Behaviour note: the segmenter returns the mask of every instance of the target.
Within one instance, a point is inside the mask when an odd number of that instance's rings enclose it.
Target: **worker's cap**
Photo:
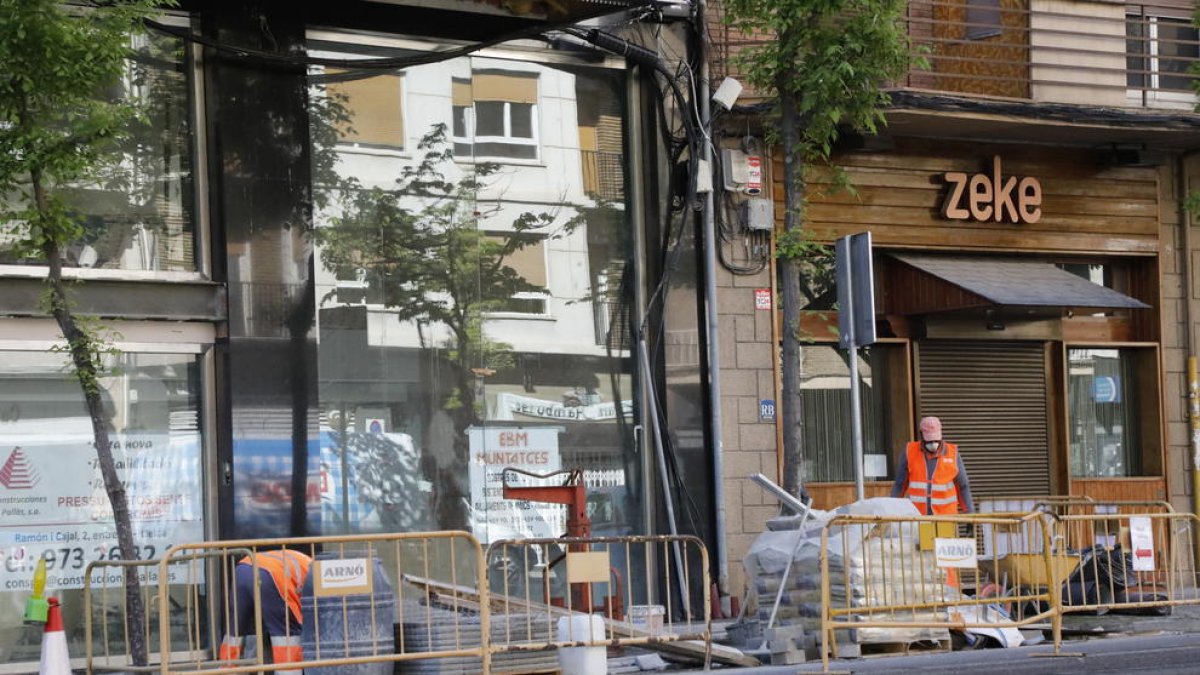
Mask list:
[[[939,418],[931,416],[920,419],[919,430],[923,440],[930,441],[941,441],[943,437],[942,432],[942,424]]]

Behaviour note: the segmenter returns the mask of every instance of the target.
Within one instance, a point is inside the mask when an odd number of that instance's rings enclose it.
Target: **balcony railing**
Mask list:
[[[910,0],[905,19],[913,46],[928,68],[913,70],[896,86],[907,89],[1044,102],[1102,106],[1193,109],[1197,103],[1195,86],[1200,80],[1200,42],[1191,20],[1191,9],[1179,4],[1143,5],[1098,1],[1028,0]],[[738,51],[764,41],[718,30],[714,35],[718,60],[734,56]]]

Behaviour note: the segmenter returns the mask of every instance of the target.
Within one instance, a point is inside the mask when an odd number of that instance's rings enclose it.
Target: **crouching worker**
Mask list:
[[[295,549],[257,552],[239,560],[235,569],[235,590],[231,599],[234,634],[226,634],[220,647],[218,658],[222,660],[241,660],[246,635],[256,636],[255,591],[255,561],[257,561],[262,623],[271,645],[272,662],[279,664],[303,661],[301,641],[302,615],[300,596],[313,559]]]

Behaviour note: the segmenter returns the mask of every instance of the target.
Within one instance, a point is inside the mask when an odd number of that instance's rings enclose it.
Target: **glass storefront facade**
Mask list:
[[[149,33],[134,38],[134,52],[121,87],[121,97],[135,104],[142,115],[118,142],[98,182],[71,186],[61,191],[83,225],[84,236],[65,251],[64,266],[70,268],[165,273],[194,273],[198,270],[195,210],[195,158],[193,124],[193,60],[184,40],[160,33]],[[26,236],[24,223],[12,221],[0,225],[0,265],[40,265],[16,244]]]
[[[802,347],[801,405],[805,444],[804,482],[828,482],[851,481],[855,480],[851,426],[850,372],[847,353],[834,345],[813,344]],[[907,425],[900,407],[893,400],[896,391],[906,380],[897,370],[903,368],[903,345],[877,345],[859,351],[858,363],[863,431],[865,480],[885,480],[891,478],[894,459],[902,448],[895,447],[895,431],[905,429]]]
[[[583,468],[595,533],[622,534],[638,531],[644,507],[633,486],[640,478],[639,457],[633,446],[634,377],[627,318],[632,296],[632,242],[625,201],[623,156],[625,79],[623,72],[553,63],[471,57],[394,71],[314,69],[310,72],[315,202],[322,206],[315,219],[321,526],[322,533],[468,528],[485,541],[516,536],[560,536],[566,513],[562,506],[525,504],[503,499],[502,472],[505,466],[537,474]],[[382,41],[369,49],[325,35],[310,38],[310,52],[346,58],[401,55]],[[562,476],[546,482],[509,473],[510,482],[561,483]]]
[[[138,339],[126,344],[103,388],[112,416],[114,448],[129,486],[142,557],[156,557],[171,544],[202,539],[467,529],[483,540],[564,534],[566,507],[505,500],[503,468],[539,473],[582,469],[595,536],[643,533],[648,520],[633,326],[636,260],[627,184],[627,72],[613,63],[519,48],[390,71],[323,67],[257,70],[233,59],[201,58],[202,47],[158,30],[139,38],[122,94],[145,104],[146,114],[116,153],[107,180],[71,188],[71,201],[87,232],[67,253],[64,266],[87,283],[131,283],[158,302],[185,287],[222,286],[220,319],[104,314],[106,323],[139,320]],[[4,329],[0,324],[0,549],[4,564],[0,598],[11,620],[0,622],[0,671],[26,671],[37,660],[41,634],[19,622],[37,559],[48,561],[51,593],[82,608],[82,570],[91,560],[115,556],[111,515],[95,465],[89,420],[64,355],[43,344]],[[276,24],[270,45],[261,45],[257,10],[240,8],[192,26],[222,42],[348,59],[425,53],[445,45]],[[29,279],[38,263],[14,247],[22,223],[0,227],[0,275]],[[83,655],[83,612],[66,615],[72,655]],[[696,314],[695,288],[674,294],[672,311]],[[180,325],[203,323],[205,340],[180,347]],[[510,483],[561,484],[562,476],[543,480],[510,473]],[[697,387],[674,376],[671,386]]]
[[[79,387],[60,352],[0,349],[0,511],[0,604],[6,609],[0,622],[0,663],[38,661],[42,631],[22,625],[25,601],[29,597],[36,561],[47,560],[47,591],[74,610],[63,614],[72,654],[83,654],[83,570],[94,560],[111,560],[118,555],[111,509],[97,464],[90,419]],[[124,353],[112,364],[113,370],[102,382],[102,396],[111,418],[111,448],[128,492],[135,539],[143,558],[159,557],[174,542],[202,540],[206,535],[201,413],[202,356],[191,353]],[[108,597],[113,606],[95,610],[106,613],[121,605],[120,595]]]
[[[1134,350],[1117,348],[1070,348],[1068,352],[1068,384],[1071,474],[1080,477],[1126,477],[1143,475],[1141,438],[1142,432],[1136,381],[1139,376],[1134,359]]]

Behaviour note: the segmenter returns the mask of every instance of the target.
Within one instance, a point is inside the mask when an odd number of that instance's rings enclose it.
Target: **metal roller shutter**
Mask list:
[[[920,416],[934,415],[942,419],[946,440],[958,444],[971,482],[972,493],[977,503],[980,498],[1016,495],[1050,494],[1050,484],[1046,374],[1043,345],[1038,343],[944,342],[924,342],[917,345],[918,410]]]

